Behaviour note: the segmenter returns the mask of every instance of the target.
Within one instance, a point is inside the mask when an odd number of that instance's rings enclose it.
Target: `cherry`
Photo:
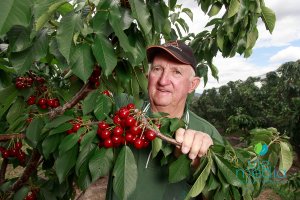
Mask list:
[[[115,136],[119,136],[123,134],[123,128],[119,126],[116,126],[113,130],[113,135]]]
[[[51,107],[54,107],[55,101],[55,99],[48,99],[47,101],[47,105]]]
[[[66,131],[68,133],[66,134],[70,134],[74,133],[73,129],[70,129]]]
[[[35,200],[36,199],[36,195],[32,193],[30,194],[28,194],[25,198],[25,200]]]
[[[145,137],[150,141],[154,140],[156,137],[156,136],[155,132],[149,129],[148,128],[145,132]]]
[[[119,125],[121,124],[121,118],[117,115],[116,114],[113,118],[113,120],[114,124]]]
[[[100,135],[98,136],[104,140],[110,138],[111,132],[110,131],[106,129],[107,130],[102,130],[100,134],[101,135],[97,134]]]
[[[146,140],[144,140],[143,143],[143,148],[145,148],[149,146],[150,142]]]
[[[29,105],[31,105],[35,104],[36,99],[37,98],[33,95],[29,97],[27,101],[28,106]]]
[[[109,125],[104,121],[102,121],[98,123],[98,128],[103,130],[109,128]]]
[[[125,138],[126,141],[128,142],[132,142],[132,141],[134,137],[134,135],[130,133],[126,133]]]
[[[38,101],[38,105],[42,106],[40,105],[46,105],[47,104],[47,100],[44,98],[40,98]]]
[[[112,140],[113,145],[114,147],[118,147],[121,143],[122,141],[122,137],[120,136],[116,136],[114,135],[111,140]]]
[[[133,103],[129,103],[127,106],[127,110],[128,108],[130,110],[135,108],[135,105]]]
[[[43,109],[47,109],[49,107],[45,104],[43,104],[39,106],[41,107],[39,108]]]
[[[14,145],[16,149],[20,150],[22,147],[22,142],[16,142]]]
[[[54,102],[52,107],[55,108],[59,107],[60,105],[60,103],[58,99],[56,98],[54,98]]]
[[[143,148],[144,144],[144,141],[140,138],[136,138],[134,142],[134,146],[136,149],[140,149]]]
[[[139,126],[132,126],[130,127],[130,131],[133,135],[137,135],[141,134],[142,130],[143,129]]]
[[[125,120],[125,124],[128,128],[129,127],[135,126],[136,122],[135,118],[130,116],[128,116]]]
[[[105,90],[101,93],[109,97],[113,96],[112,95],[110,91],[109,90]]]
[[[107,139],[105,139],[103,144],[105,148],[109,148],[113,147],[113,143],[111,139],[109,138]]]
[[[79,129],[81,125],[82,124],[76,123],[75,123],[72,128],[73,133],[74,132],[77,132]]]
[[[37,77],[36,80],[39,84],[43,84],[45,81],[45,79],[41,77]]]
[[[130,113],[128,109],[126,108],[121,108],[119,111],[119,116],[121,119],[125,119]]]
[[[8,150],[4,150],[2,153],[2,157],[7,159],[8,158],[10,157],[10,154]]]

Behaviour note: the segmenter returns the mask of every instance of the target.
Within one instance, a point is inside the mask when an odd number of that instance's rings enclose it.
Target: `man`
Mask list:
[[[149,104],[145,106],[144,111],[148,113],[151,112],[161,112],[168,113],[170,118],[181,118],[186,122],[187,126],[185,129],[181,128],[176,131],[175,138],[182,145],[176,149],[175,155],[183,154],[187,154],[191,160],[196,161],[204,155],[205,155],[209,147],[214,143],[223,143],[222,138],[214,127],[206,121],[188,110],[186,103],[188,95],[196,89],[200,82],[200,78],[195,76],[195,72],[197,63],[191,48],[181,41],[173,41],[163,45],[151,46],[147,49],[147,54],[148,60],[151,64],[148,74],[148,86]],[[138,168],[138,178],[136,190],[129,199],[144,200],[165,200],[184,199],[190,188],[186,180],[172,184],[168,183],[168,166],[161,166],[159,158],[149,159],[151,154],[151,149],[146,149],[135,152]],[[111,183],[109,183],[107,199],[117,199],[112,190]]]

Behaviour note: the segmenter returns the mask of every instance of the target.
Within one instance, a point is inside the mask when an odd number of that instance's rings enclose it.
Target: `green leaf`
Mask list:
[[[211,72],[212,76],[216,79],[218,80],[218,71],[217,67],[213,64],[212,64],[210,65],[209,65]]]
[[[185,155],[181,155],[177,160],[172,163],[171,164],[169,168],[169,182],[171,183],[175,183],[180,181],[188,177],[190,174],[191,166],[190,168],[191,160]]]
[[[287,143],[281,141],[280,144],[280,154],[279,171],[284,175],[286,175],[287,171],[289,170],[292,165],[293,161],[293,157],[292,152]]]
[[[55,134],[64,132],[68,130],[72,129],[73,125],[70,123],[65,123],[63,124],[62,124],[55,128],[51,130],[50,129],[49,135],[55,135]]]
[[[33,62],[42,58],[46,56],[47,52],[48,52],[49,40],[48,30],[46,29],[41,29],[37,34],[37,35],[33,41],[33,45],[24,50],[19,52],[15,52],[11,53],[10,58],[12,64],[18,74],[22,74],[29,70],[33,65]]]
[[[100,65],[106,76],[109,76],[117,65],[117,58],[115,54],[114,49],[110,41],[109,41],[101,34],[96,34],[96,36],[92,47],[93,53],[97,61]]]
[[[265,6],[261,6],[262,12],[262,16],[261,16],[263,21],[264,21],[266,28],[271,34],[273,31],[275,26],[276,18],[275,13],[269,8]]]
[[[58,8],[68,2],[65,0],[61,0],[57,2],[51,2],[50,4],[48,0],[45,6],[45,2],[42,3],[44,3],[43,7],[46,6],[47,10],[44,11],[42,15],[37,18],[36,23],[36,31],[40,30],[44,25],[51,17]]]
[[[89,187],[92,181],[91,178],[88,167],[88,163],[87,162],[83,164],[79,170],[80,170],[77,181],[79,188],[84,191],[85,190]]]
[[[87,82],[88,79],[91,75],[93,71],[94,66],[94,62],[92,53],[91,48],[88,44],[81,44],[76,46],[74,54],[72,55],[71,64],[71,68],[74,74],[78,77],[85,82]]]
[[[95,149],[94,153],[89,162],[89,168],[92,178],[92,180],[93,182],[97,180],[99,178],[108,175],[109,171],[112,169],[113,165],[113,152],[112,148],[107,148],[109,149],[103,148],[99,149]]]
[[[237,13],[238,13],[238,12],[240,8],[240,1],[238,0],[231,0],[230,3],[228,11],[228,18],[232,17],[233,16]]]
[[[76,164],[75,169],[76,174],[79,175],[80,168],[82,167],[83,163],[87,161],[92,156],[95,149],[95,148],[99,148],[98,147],[97,145],[93,143],[88,143],[90,144],[85,145],[83,149],[82,147],[80,150],[80,152],[78,156]]]
[[[48,159],[50,154],[54,152],[58,147],[63,137],[63,135],[59,134],[54,134],[56,135],[51,135],[45,138],[42,143],[42,148],[43,154],[46,159]]]
[[[66,59],[69,63],[70,59],[71,51],[73,43],[73,35],[79,30],[82,25],[80,14],[71,13],[61,18],[60,24],[57,30],[57,34],[56,36],[58,44],[59,49],[61,53]]]
[[[28,186],[24,186],[16,192],[13,197],[13,200],[16,200],[25,199],[25,198],[27,195],[29,191],[30,191]]]
[[[78,152],[78,145],[75,145],[70,149],[62,154],[61,153],[57,159],[56,158],[55,165],[54,163],[56,173],[60,184],[61,183],[66,179],[66,177],[70,171],[75,165],[76,163]]]
[[[147,37],[147,34],[149,37],[149,34],[152,28],[152,25],[149,19],[150,19],[150,14],[148,9],[147,8],[146,4],[141,0],[129,0],[133,17],[137,20],[143,31],[145,36]]]
[[[191,20],[193,21],[193,15],[192,11],[188,8],[183,8],[182,11],[183,12],[187,15],[188,15]]]
[[[211,17],[218,14],[221,9],[223,5],[221,3],[217,2],[215,3],[214,3],[210,9],[210,11],[208,13],[209,16]]]
[[[170,10],[174,10],[175,6],[176,6],[177,0],[169,0],[168,3]]]
[[[102,120],[103,120],[108,117],[112,107],[112,103],[110,99],[110,98],[105,95],[101,94],[102,95],[99,95],[94,109],[94,113],[96,117],[99,121]]]
[[[15,26],[11,28],[7,35],[8,35],[10,51],[12,52],[16,52],[21,51],[31,46],[32,45],[31,43],[30,32],[29,28],[27,28],[20,26]]]
[[[171,132],[175,132],[176,130],[180,128],[184,128],[185,124],[183,120],[177,118],[173,118],[169,121],[171,121],[170,130]]]
[[[147,93],[148,89],[147,90],[148,86],[148,78],[147,80],[145,73],[144,75],[143,70],[137,67],[134,68],[134,73],[142,90],[145,94]]]
[[[44,125],[44,122],[42,118],[34,118],[30,124],[29,125],[26,131],[26,137],[31,143],[32,147],[36,147],[36,146],[39,142],[41,138],[42,129]]]
[[[18,118],[25,113],[24,112],[24,111],[26,103],[25,104],[24,99],[19,97],[10,108],[8,112],[6,117],[7,121],[10,125],[14,123],[17,118]]]
[[[96,104],[97,99],[99,95],[99,91],[95,90],[95,91],[90,92],[87,96],[83,101],[82,108],[83,106],[83,115],[85,115],[89,113],[94,110],[94,108]]]
[[[152,158],[155,158],[161,149],[162,147],[162,140],[158,138],[155,138],[152,142]]]
[[[229,162],[223,158],[219,156],[214,156],[214,159],[219,169],[219,170],[223,175],[228,183],[235,186],[240,187],[242,187],[243,183],[247,182],[245,180],[244,182],[241,176],[237,177],[236,170],[237,169],[233,168]]]
[[[246,48],[249,49],[247,48],[251,49],[253,48],[258,37],[258,31],[256,27],[254,28],[253,29],[253,30],[247,34],[247,41]]]
[[[79,137],[80,139],[81,132],[84,132],[85,130],[85,128],[80,128],[76,133],[70,134],[65,137],[64,138],[61,142],[59,146],[59,153],[60,155],[65,153],[67,151],[75,146],[80,146],[76,144],[78,144]]]
[[[199,176],[196,180],[192,187],[185,198],[185,200],[187,200],[191,198],[191,197],[195,197],[200,194],[205,186],[207,180],[211,169],[212,164],[212,160],[211,157],[208,157],[208,162],[207,164]]]
[[[18,25],[25,26],[25,27],[29,25],[32,16],[31,11],[32,1],[30,0],[11,0],[9,1],[0,1],[0,36],[6,33],[13,26]]]
[[[113,173],[114,178],[113,181],[113,186],[114,192],[115,192],[119,199],[128,199],[131,193],[135,190],[138,176],[137,171],[137,167],[136,162],[134,156],[132,152],[128,146],[123,146],[117,158],[116,162],[114,166]]]
[[[96,131],[97,131],[97,127],[93,129],[92,130],[85,134],[81,140],[80,145],[80,150],[81,152],[84,147],[85,149],[85,146],[91,144],[96,137],[97,136]]]
[[[73,119],[73,117],[65,115],[60,115],[62,116],[59,116],[51,121],[52,122],[47,123],[45,126],[46,129],[50,129],[58,126],[64,123]]]

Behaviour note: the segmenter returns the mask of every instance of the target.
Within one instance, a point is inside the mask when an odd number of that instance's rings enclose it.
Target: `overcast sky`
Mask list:
[[[277,20],[273,34],[270,34],[265,28],[264,24],[260,21],[258,27],[259,33],[259,37],[254,48],[251,56],[246,59],[238,55],[232,58],[222,58],[219,54],[214,60],[214,64],[218,67],[219,73],[219,82],[210,75],[206,87],[202,84],[197,88],[197,92],[200,93],[205,89],[207,89],[224,85],[230,81],[243,80],[250,76],[259,76],[276,69],[285,62],[290,61],[295,61],[300,59],[300,0],[286,0],[282,1],[278,0],[265,0],[265,4],[275,12]],[[186,18],[186,22],[190,25],[190,32],[198,33],[203,30],[203,28],[210,18],[204,15],[194,0],[178,0],[178,3],[183,3],[183,7],[189,7],[192,11],[194,15],[194,21],[192,22]]]

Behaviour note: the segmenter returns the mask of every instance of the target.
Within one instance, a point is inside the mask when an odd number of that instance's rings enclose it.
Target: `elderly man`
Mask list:
[[[148,113],[153,112],[161,112],[168,113],[170,118],[180,118],[184,120],[187,125],[185,129],[181,128],[176,131],[175,135],[175,139],[182,144],[180,148],[177,148],[175,154],[178,155],[178,153],[186,154],[194,161],[205,155],[209,147],[214,143],[223,143],[222,138],[216,129],[209,123],[205,120],[199,117],[189,110],[186,104],[188,95],[196,89],[200,82],[200,78],[195,75],[196,66],[197,64],[191,48],[181,41],[173,41],[171,42],[157,46],[150,46],[147,50],[147,54],[148,60],[151,64],[148,75],[148,87],[149,103],[145,106],[144,111]],[[135,152],[138,168],[138,180],[136,189],[129,199],[144,200],[165,200],[184,199],[190,187],[186,180],[172,184],[168,183],[168,166],[161,166],[159,158],[149,159],[151,154],[151,149],[146,149]],[[118,199],[113,193],[110,179],[107,195],[107,199]]]

